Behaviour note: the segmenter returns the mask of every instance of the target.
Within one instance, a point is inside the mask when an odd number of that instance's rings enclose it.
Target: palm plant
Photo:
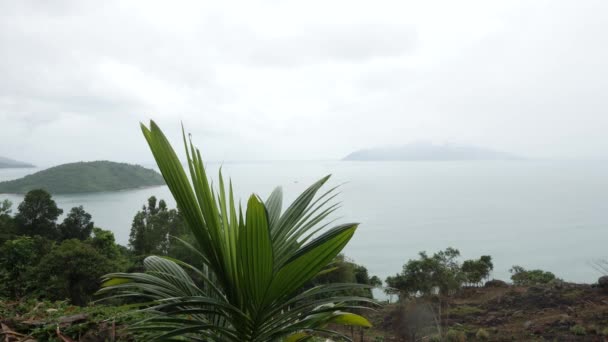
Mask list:
[[[99,294],[110,293],[113,297],[138,297],[144,310],[153,313],[152,317],[138,323],[134,328],[155,333],[158,340],[233,341],[300,341],[315,335],[337,335],[348,340],[347,337],[332,329],[332,323],[369,327],[370,323],[365,318],[349,311],[370,307],[364,303],[374,303],[372,299],[339,294],[344,291],[367,286],[354,284],[325,284],[302,291],[302,286],[318,274],[327,270],[327,266],[347,244],[357,228],[357,224],[343,224],[327,230],[326,218],[338,208],[332,201],[336,195],[336,187],[316,196],[329,177],[322,178],[302,193],[286,210],[282,211],[282,190],[276,188],[265,202],[255,195],[249,197],[244,215],[240,205],[236,205],[231,181],[226,187],[220,169],[218,189],[210,184],[198,149],[183,134],[190,179],[166,137],[155,123],[151,122],[149,128],[142,124],[142,130],[161,172],[197,242],[195,246],[182,242],[202,259],[203,269],[166,257],[151,256],[144,260],[145,273],[117,273],[106,275]]]

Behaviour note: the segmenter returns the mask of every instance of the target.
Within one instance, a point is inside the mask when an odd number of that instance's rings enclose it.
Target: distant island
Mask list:
[[[0,168],[29,168],[34,167],[34,165],[27,163],[15,160],[0,156]]]
[[[346,156],[343,160],[364,161],[443,161],[466,160],[517,160],[523,158],[507,153],[473,146],[449,144],[445,144],[441,145],[428,143],[413,143],[411,144],[395,147],[386,147],[358,150]]]
[[[124,190],[165,184],[163,177],[155,171],[138,165],[105,161],[94,161],[90,162],[81,162],[65,164],[49,168],[15,180],[0,182],[0,193],[26,193],[33,189],[44,189],[54,194],[79,193]]]

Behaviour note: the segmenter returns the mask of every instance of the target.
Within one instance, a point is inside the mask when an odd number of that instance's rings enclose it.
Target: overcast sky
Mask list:
[[[180,121],[191,132],[207,160],[264,160],[339,159],[355,149],[420,141],[467,143],[533,157],[560,158],[608,158],[608,1],[450,1],[309,1],[170,1],[0,1],[0,155],[44,165],[81,160],[105,159],[147,163],[151,158],[137,124],[154,118],[177,144]]]

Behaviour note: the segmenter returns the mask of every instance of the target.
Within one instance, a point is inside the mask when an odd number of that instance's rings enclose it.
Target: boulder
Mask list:
[[[509,285],[505,282],[501,280],[496,279],[492,279],[494,280],[487,281],[484,286],[485,287],[508,287]]]

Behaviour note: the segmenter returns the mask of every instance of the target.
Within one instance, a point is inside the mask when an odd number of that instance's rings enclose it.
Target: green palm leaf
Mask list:
[[[152,121],[149,127],[142,125],[142,130],[160,170],[186,222],[196,239],[196,245],[183,244],[199,255],[204,266],[200,269],[178,260],[152,256],[144,261],[144,273],[116,273],[105,276],[100,294],[107,294],[113,297],[139,297],[146,301],[141,309],[153,314],[151,318],[140,322],[133,328],[156,333],[156,340],[229,341],[261,341],[300,340],[316,334],[344,336],[327,328],[328,324],[344,324],[370,327],[369,322],[363,317],[347,311],[364,309],[376,303],[372,299],[338,294],[363,286],[355,284],[329,284],[302,291],[302,286],[321,272],[327,272],[327,267],[348,243],[357,228],[357,224],[344,224],[326,230],[328,216],[339,207],[331,202],[337,194],[336,187],[317,195],[330,176],[323,177],[306,190],[282,213],[282,189],[276,188],[264,203],[256,194],[249,198],[245,211],[236,206],[231,182],[226,186],[220,170],[218,188],[214,188],[208,178],[198,149],[184,136],[189,176],[185,171],[174,150],[158,126]]]

